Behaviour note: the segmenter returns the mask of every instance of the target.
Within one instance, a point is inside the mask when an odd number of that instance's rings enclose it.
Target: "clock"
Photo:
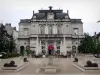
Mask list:
[[[52,15],[48,15],[48,19],[53,19],[55,17]]]

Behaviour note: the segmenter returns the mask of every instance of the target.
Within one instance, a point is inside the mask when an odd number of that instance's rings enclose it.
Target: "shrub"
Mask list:
[[[31,54],[32,58],[36,56],[32,54]]]
[[[21,55],[17,53],[6,53],[8,54],[3,54],[1,58],[6,59],[7,58],[18,57]]]
[[[67,57],[71,57],[71,55],[69,54],[67,54]]]
[[[67,55],[60,55],[61,58],[67,58]]]
[[[35,58],[42,58],[42,54],[37,54],[39,55],[35,55]]]
[[[49,57],[48,53],[47,55],[46,53],[46,57]]]
[[[64,55],[63,58],[67,58],[67,55]]]

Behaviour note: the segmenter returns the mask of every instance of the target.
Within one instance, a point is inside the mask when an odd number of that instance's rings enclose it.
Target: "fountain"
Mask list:
[[[48,59],[48,63],[47,64],[43,63],[47,60],[43,60],[43,62],[42,66],[40,70],[42,73],[58,73],[59,71],[58,65],[56,65],[53,63],[54,61],[53,53],[54,49],[53,45],[49,45],[48,48],[48,52],[49,56]],[[42,57],[45,59],[45,56]]]
[[[59,70],[58,66],[53,64],[53,61],[54,57],[53,56],[49,56],[48,59],[48,63],[46,64],[43,63],[40,71],[43,73],[58,73],[59,71]]]

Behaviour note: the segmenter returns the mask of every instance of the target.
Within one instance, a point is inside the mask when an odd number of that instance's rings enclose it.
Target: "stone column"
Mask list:
[[[39,51],[39,47],[37,46],[39,46],[38,41],[38,36],[37,38],[36,49],[36,53],[37,55]]]
[[[30,39],[30,50],[34,51],[33,50],[33,45],[34,43],[32,39]]]
[[[41,29],[39,25],[39,30],[38,34],[41,34]]]
[[[56,52],[56,40],[54,43],[54,48]]]
[[[41,39],[39,43],[40,43],[40,53],[41,51]]]
[[[67,53],[66,52],[65,42],[65,38],[64,36],[63,43],[63,54]]]
[[[63,47],[62,47],[63,45],[62,45],[62,40],[61,40],[61,44],[60,44],[60,52],[62,52]],[[60,54],[61,54],[61,53]]]
[[[46,51],[46,55],[48,53],[48,49],[47,42],[46,40],[46,46],[45,44],[46,49],[45,47]]]

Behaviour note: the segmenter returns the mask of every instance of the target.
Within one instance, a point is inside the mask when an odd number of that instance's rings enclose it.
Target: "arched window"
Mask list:
[[[58,28],[57,31],[58,29],[58,34],[62,34],[61,30],[62,32],[62,27],[60,26],[56,27]]]
[[[36,19],[36,16],[34,14],[33,19]]]
[[[40,27],[40,30],[41,34],[45,34],[45,28],[42,24]]]
[[[77,35],[78,35],[78,28],[73,28],[74,30],[74,34]]]
[[[53,26],[53,34],[57,34],[57,26]]]
[[[28,35],[28,28],[24,28],[24,35]]]
[[[48,33],[51,34],[52,34],[52,26],[50,24],[48,28]]]
[[[67,16],[66,14],[65,19],[68,19],[68,15]]]
[[[21,56],[24,56],[24,48],[25,50],[24,46],[20,46],[20,52]]]
[[[45,26],[45,34],[48,34],[48,26]]]

